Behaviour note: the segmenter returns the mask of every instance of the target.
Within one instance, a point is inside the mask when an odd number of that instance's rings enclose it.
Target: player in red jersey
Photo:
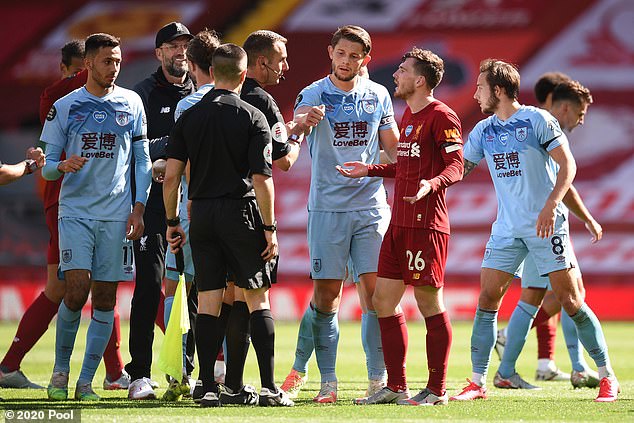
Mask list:
[[[444,64],[441,58],[430,51],[414,48],[406,54],[394,76],[396,87],[394,95],[405,100],[408,106],[401,120],[397,164],[366,165],[360,162],[348,162],[337,169],[345,176],[355,178],[370,176],[396,177],[395,197],[390,225],[383,241],[379,259],[377,284],[372,301],[378,315],[384,355],[388,376],[387,386],[372,396],[355,400],[357,404],[397,403],[403,405],[435,405],[446,404],[448,400],[445,388],[447,364],[452,336],[452,329],[443,301],[444,274],[449,234],[449,222],[445,197],[445,188],[462,179],[463,165],[461,123],[454,111],[433,97],[433,89],[439,84],[444,72]],[[407,285],[413,285],[418,307],[425,319],[427,330],[427,356],[429,375],[427,387],[410,399],[406,382],[405,367],[408,336],[403,314],[396,311]]]
[[[56,181],[46,181],[44,188],[44,206],[47,226],[50,234],[50,238],[47,256],[47,282],[44,290],[27,309],[19,324],[16,334],[8,351],[0,364],[0,388],[32,388],[39,389],[44,387],[31,382],[19,368],[24,357],[32,348],[46,331],[50,322],[57,312],[65,291],[65,283],[58,279],[57,272],[59,261],[58,234],[58,201],[62,178]],[[44,90],[40,98],[39,117],[43,125],[54,102],[74,90],[83,86],[87,79],[87,72],[83,67],[84,46],[82,41],[75,40],[66,44],[62,49],[62,59],[60,65],[62,78]],[[119,348],[120,341],[119,318],[118,311],[115,307],[115,317],[113,333],[104,354],[104,360],[107,375],[104,381],[104,389],[128,389],[129,377],[122,371],[123,364]]]

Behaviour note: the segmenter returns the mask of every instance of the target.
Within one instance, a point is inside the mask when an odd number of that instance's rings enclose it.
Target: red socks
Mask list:
[[[384,358],[388,376],[387,386],[395,392],[404,390],[407,386],[405,372],[406,355],[408,343],[408,334],[404,315],[401,313],[394,316],[378,318],[380,327]]]
[[[165,311],[164,306],[165,296],[162,290],[161,289],[160,294],[159,301],[156,318],[155,319],[155,324],[160,328],[163,333],[165,333],[166,327],[165,329],[164,317],[164,313]]]
[[[557,324],[558,320],[557,315],[536,326],[537,339],[538,341],[538,359],[547,359],[554,360],[556,335],[557,331]]]
[[[115,305],[114,312],[113,330],[103,356],[106,373],[109,381],[114,381],[120,378],[122,373],[123,365],[120,349],[121,336],[120,329],[120,317],[117,304]]]
[[[0,364],[9,371],[19,370],[21,362],[24,357],[47,330],[50,322],[58,311],[59,305],[52,302],[42,292],[30,306],[25,313],[20,321],[17,331],[9,350]]]
[[[440,396],[444,394],[446,390],[446,376],[449,356],[452,339],[452,328],[447,311],[424,319],[425,321],[427,330],[426,343],[427,360],[429,372],[429,376],[427,388],[436,395]]]

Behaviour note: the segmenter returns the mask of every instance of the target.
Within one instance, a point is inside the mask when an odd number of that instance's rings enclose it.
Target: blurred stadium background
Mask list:
[[[271,90],[287,120],[291,117],[294,98],[303,87],[330,72],[326,47],[334,30],[344,24],[360,24],[373,35],[371,78],[393,90],[392,75],[403,53],[415,45],[435,51],[445,60],[446,74],[435,95],[455,109],[462,119],[464,136],[482,116],[472,96],[481,58],[494,57],[518,64],[522,77],[521,102],[533,105],[532,85],[544,71],[562,71],[591,88],[594,98],[584,125],[570,136],[579,167],[575,183],[592,213],[604,227],[604,239],[594,246],[580,221],[571,218],[575,248],[588,290],[588,301],[603,320],[634,320],[634,2],[630,0],[257,0],[132,1],[70,0],[62,1],[27,0],[2,4],[4,22],[0,30],[0,90],[3,105],[0,114],[0,161],[14,163],[23,159],[25,148],[37,142],[41,129],[37,116],[40,91],[59,77],[59,50],[66,41],[103,31],[121,37],[124,60],[118,85],[130,88],[158,67],[153,48],[156,29],[173,20],[185,23],[193,34],[206,26],[220,32],[223,40],[241,44],[252,30],[267,28],[287,36],[290,68],[285,81]],[[46,246],[48,241],[41,200],[41,177],[37,175],[0,188],[0,320],[18,320],[45,283]],[[471,319],[477,298],[481,257],[496,210],[495,194],[486,169],[479,168],[465,181],[449,189],[448,197],[453,230],[448,258],[446,303],[454,319]],[[308,151],[305,147],[296,166],[287,174],[277,171],[275,178],[281,249],[281,281],[272,292],[273,310],[278,319],[297,319],[311,296],[308,252],[305,240],[306,206],[310,174]],[[345,293],[340,317],[355,320],[360,314],[354,292]],[[133,284],[120,284],[119,305],[122,317],[128,317]],[[509,316],[519,289],[515,283],[501,313]],[[411,294],[402,302],[410,319],[419,317]],[[396,116],[399,120],[405,104],[396,101]]]

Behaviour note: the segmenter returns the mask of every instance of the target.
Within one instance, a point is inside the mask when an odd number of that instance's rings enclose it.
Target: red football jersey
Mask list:
[[[83,86],[87,80],[87,70],[84,70],[71,77],[60,80],[45,89],[41,95],[40,100],[39,115],[42,126],[48,113],[55,101],[66,95],[72,91]],[[44,208],[46,209],[57,204],[63,178],[61,177],[55,181],[45,181],[44,193],[43,194]],[[63,154],[61,159],[64,159]]]
[[[395,193],[392,212],[391,225],[413,228],[427,228],[449,234],[450,228],[445,196],[445,188],[462,179],[463,171],[463,160],[461,124],[455,112],[442,102],[435,100],[417,113],[412,114],[409,107],[405,110],[400,127],[400,138],[398,144],[398,154],[396,166],[375,166],[369,172],[369,176],[390,176],[396,174]],[[404,200],[403,197],[414,196],[419,188],[419,182],[424,179],[430,182],[433,191],[412,205]]]

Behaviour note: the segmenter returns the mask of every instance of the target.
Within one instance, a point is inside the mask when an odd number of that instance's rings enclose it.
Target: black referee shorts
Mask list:
[[[192,202],[189,234],[198,290],[205,291],[225,288],[228,272],[235,274],[235,284],[239,287],[249,289],[269,287],[276,282],[277,258],[269,262],[263,261],[261,254],[267,246],[260,214],[255,198],[232,199],[223,198],[219,199],[197,199]]]

